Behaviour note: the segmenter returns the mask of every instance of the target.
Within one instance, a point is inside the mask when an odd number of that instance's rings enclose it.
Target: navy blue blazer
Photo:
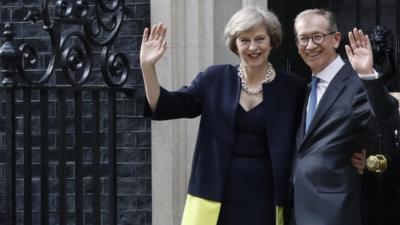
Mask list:
[[[169,119],[201,117],[188,190],[189,194],[211,200],[220,202],[222,198],[230,163],[235,135],[235,114],[239,103],[240,91],[240,80],[237,75],[237,66],[229,65],[213,65],[197,75],[190,86],[185,86],[175,92],[170,92],[162,88],[156,109],[153,114],[146,100],[144,115],[150,117],[154,120],[165,120]],[[290,158],[294,149],[296,129],[300,121],[302,106],[306,91],[306,83],[301,77],[277,70],[277,75],[273,82],[263,85],[263,95],[265,118],[269,151],[272,163],[273,177],[276,205],[283,205],[287,194]]]

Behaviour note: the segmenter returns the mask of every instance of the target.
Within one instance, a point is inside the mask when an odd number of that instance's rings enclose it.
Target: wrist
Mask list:
[[[374,69],[372,68],[368,69],[358,71],[358,74],[362,76],[363,75],[368,75],[375,74],[376,73]]]
[[[366,80],[374,80],[379,79],[379,73],[378,75],[377,71],[374,70],[370,73],[368,74],[364,73],[366,74],[362,74],[358,73],[358,75],[361,79]]]
[[[142,63],[141,61],[140,66],[142,70],[154,70],[155,68],[155,64],[151,63]]]

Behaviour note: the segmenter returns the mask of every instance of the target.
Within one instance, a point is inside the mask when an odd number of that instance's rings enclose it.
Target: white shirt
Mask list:
[[[340,55],[338,55],[335,60],[330,63],[330,64],[317,74],[313,74],[312,76],[316,76],[320,79],[317,85],[317,93],[316,91],[317,99],[317,106],[330,83],[335,76],[344,65],[345,64]],[[358,74],[361,79],[370,80],[379,78],[379,74],[374,70],[374,74],[362,75]],[[307,106],[307,110],[308,112],[308,108]]]

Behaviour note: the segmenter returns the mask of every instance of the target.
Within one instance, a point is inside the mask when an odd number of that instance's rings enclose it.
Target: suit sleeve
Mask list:
[[[367,110],[363,107],[369,107],[369,111],[373,114],[368,118],[367,122],[370,127],[374,120],[380,129],[388,130],[394,130],[399,127],[400,121],[400,117],[398,107],[398,102],[395,98],[390,95],[382,83],[381,78],[376,80],[362,80],[362,82],[368,104],[364,106],[360,106],[358,110]],[[361,93],[356,96],[356,99],[360,97]]]
[[[397,99],[390,95],[385,89],[380,79],[376,80],[363,81],[363,85],[371,108],[375,117],[375,124],[374,128],[378,130],[382,136],[382,151],[389,160],[388,168],[385,172],[385,179],[389,186],[400,187],[400,152],[396,144],[395,130],[400,130],[400,124],[398,103]]]
[[[203,95],[203,90],[205,79],[204,73],[199,73],[191,83],[189,86],[184,86],[176,91],[169,91],[162,87],[160,87],[160,95],[159,99],[157,103],[155,112],[152,112],[147,101],[147,98],[145,98],[144,111],[143,115],[146,117],[150,117],[154,120],[163,120],[183,118],[193,118],[200,115],[202,111]]]
[[[365,127],[374,132],[377,131],[389,137],[394,135],[394,130],[399,129],[400,123],[400,117],[398,109],[398,101],[387,92],[385,88],[380,79],[376,80],[362,80],[362,84],[359,88],[353,100],[353,115],[357,120],[360,126]]]

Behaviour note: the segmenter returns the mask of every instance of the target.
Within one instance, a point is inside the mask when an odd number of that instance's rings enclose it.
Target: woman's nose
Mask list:
[[[252,50],[256,50],[257,49],[257,45],[255,41],[250,41],[249,49]]]

